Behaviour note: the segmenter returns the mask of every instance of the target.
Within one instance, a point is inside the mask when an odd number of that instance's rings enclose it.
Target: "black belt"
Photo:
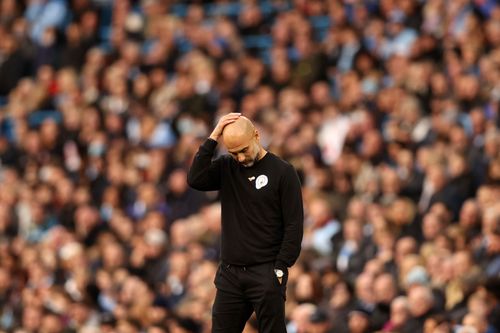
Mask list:
[[[224,267],[228,269],[232,267],[240,269],[246,271],[247,268],[255,266],[262,265],[270,263],[271,262],[267,262],[252,264],[242,265],[236,264],[232,264],[222,261],[221,263]]]

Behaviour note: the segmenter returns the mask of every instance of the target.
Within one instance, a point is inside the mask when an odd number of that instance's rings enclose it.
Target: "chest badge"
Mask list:
[[[260,189],[268,184],[268,177],[265,175],[261,175],[257,177],[255,185],[256,187],[256,189]]]

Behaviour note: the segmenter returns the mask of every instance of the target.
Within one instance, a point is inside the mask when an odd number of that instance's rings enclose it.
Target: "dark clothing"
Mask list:
[[[380,303],[375,306],[375,307],[372,312],[370,318],[370,326],[372,331],[378,331],[382,329],[384,325],[390,318],[390,304],[386,304]]]
[[[421,316],[423,317],[414,318],[410,318],[410,319],[406,321],[401,330],[402,333],[410,333],[423,332],[424,325],[425,321],[428,317],[429,316]]]
[[[313,83],[322,80],[326,80],[325,73],[325,60],[323,56],[319,54],[315,54],[299,60],[295,66],[292,75],[292,84],[297,87],[308,89],[312,86]]]
[[[472,179],[467,179],[467,176],[452,179],[443,189],[442,189],[431,196],[428,208],[429,208],[436,203],[443,203],[452,211],[453,215],[453,219],[457,219],[459,214],[460,209],[462,204],[466,199],[470,197],[470,193],[472,192]]]
[[[166,200],[169,214],[167,214],[169,224],[171,224],[175,221],[179,219],[185,218],[199,211],[208,201],[207,197],[204,194],[189,188],[185,192],[181,193],[168,193],[166,196]]]
[[[84,45],[79,43],[77,44],[69,44],[64,47],[61,52],[60,58],[60,62],[61,68],[66,67],[70,67],[74,69],[79,71],[82,67],[85,60],[85,55],[87,50]]]
[[[424,325],[426,320],[434,315],[441,313],[441,309],[439,307],[439,306],[432,309],[431,309],[424,314],[418,317],[415,317],[411,316],[405,323],[401,329],[401,333],[408,333],[423,332]],[[434,295],[436,294],[435,292]]]
[[[500,332],[500,304],[496,304],[496,305],[490,313],[488,317],[488,322],[490,323],[490,327],[493,327],[496,331]]]
[[[255,311],[260,332],[286,332],[284,306],[287,275],[287,268],[294,264],[300,252],[303,229],[303,208],[300,183],[297,173],[291,165],[269,152],[251,167],[244,167],[228,155],[212,160],[217,142],[208,138],[201,146],[195,157],[188,175],[188,184],[193,188],[204,191],[219,190],[222,209],[221,263],[215,279],[217,292],[213,307],[213,321],[212,332],[241,332],[253,311]],[[274,272],[277,267],[285,272],[281,285]]]
[[[36,49],[36,56],[34,60],[34,65],[36,69],[40,68],[41,66],[48,65],[52,67],[58,67],[55,65],[59,64],[60,60],[59,61],[60,54],[59,47],[53,43],[52,45],[42,46],[39,45]]]
[[[369,259],[374,257],[376,252],[376,247],[370,240],[366,238],[363,240],[353,248],[350,246],[349,242],[343,239],[344,237],[342,231],[333,236],[331,240],[333,244],[332,247],[332,252],[333,264],[336,270],[342,273],[345,278],[351,283],[354,283],[355,279],[363,270],[364,266]]]
[[[448,186],[449,192],[453,194],[449,207],[452,211],[454,220],[458,219],[460,210],[462,206],[464,201],[474,196],[476,189],[475,190],[474,180],[472,174],[468,172],[454,178],[450,179]]]
[[[11,54],[5,58],[5,59],[0,65],[0,96],[7,96],[16,86],[18,82],[23,76],[27,74],[28,68],[28,64],[20,51],[16,51]]]
[[[400,193],[401,196],[405,196],[411,199],[415,202],[418,202],[422,192],[423,183],[424,179],[424,175],[421,171],[414,170],[403,186]]]
[[[219,267],[214,281],[218,291],[214,302],[212,332],[241,332],[254,309],[258,320],[259,332],[263,333],[280,332],[286,332],[284,302],[286,291],[286,274],[282,283],[280,284],[274,273],[274,266],[272,262],[250,266],[234,266],[223,262]]]
[[[297,173],[292,166],[272,153],[268,153],[251,167],[244,167],[227,154],[212,161],[213,154],[217,143],[209,138],[199,149],[188,175],[188,182],[191,187],[204,191],[220,190],[220,196],[222,207],[222,241],[221,258],[223,262],[236,265],[252,265],[269,262],[276,262],[276,267],[283,268],[292,266],[299,255],[303,230],[303,208],[300,184]]]
[[[351,299],[349,302],[340,308],[330,309],[329,313],[329,317],[331,321],[332,331],[336,333],[349,333],[349,328],[348,323],[349,317],[349,313],[356,308],[357,305],[355,300]]]

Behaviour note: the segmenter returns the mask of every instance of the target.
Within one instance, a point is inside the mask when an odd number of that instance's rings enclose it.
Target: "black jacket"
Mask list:
[[[223,262],[236,265],[251,265],[274,261],[276,267],[284,269],[294,264],[300,252],[303,232],[303,207],[300,182],[297,173],[292,166],[275,155],[269,152],[251,167],[244,167],[227,154],[212,161],[217,142],[208,138],[200,147],[188,173],[188,184],[195,189],[205,191],[219,190],[222,209],[222,231],[221,258]]]

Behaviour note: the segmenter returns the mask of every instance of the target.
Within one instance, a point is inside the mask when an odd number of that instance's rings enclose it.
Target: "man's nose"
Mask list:
[[[239,153],[237,157],[239,162],[241,163],[245,161],[245,157],[244,154]]]

